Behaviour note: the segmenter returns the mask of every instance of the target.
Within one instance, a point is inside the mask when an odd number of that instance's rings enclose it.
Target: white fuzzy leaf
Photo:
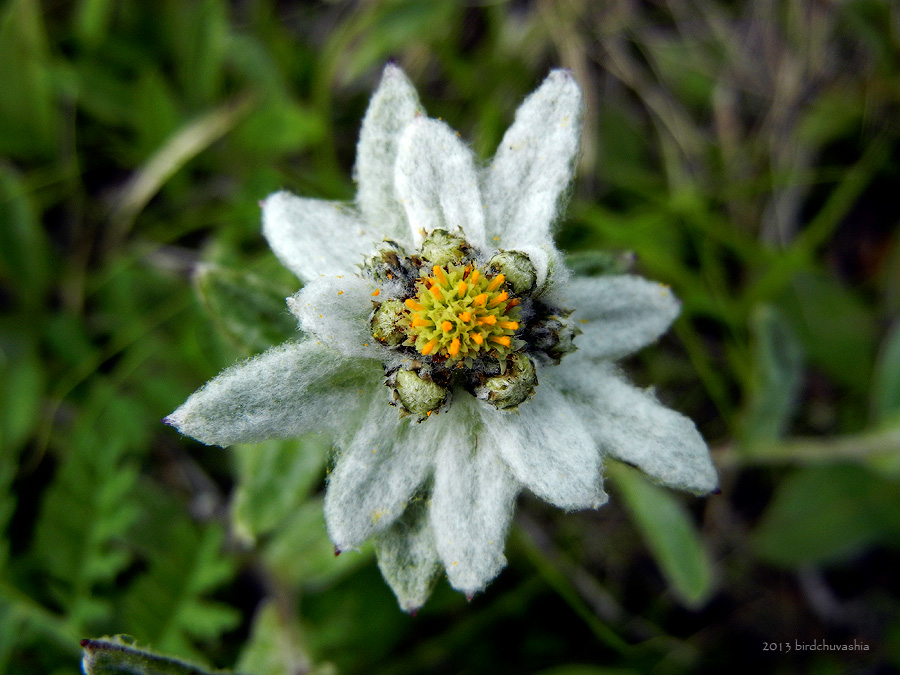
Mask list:
[[[416,244],[420,244],[425,234],[439,228],[454,232],[462,231],[468,242],[477,247],[485,247],[484,211],[472,153],[445,123],[421,116],[408,126],[401,137],[395,170],[396,187],[407,216]]]
[[[680,311],[680,304],[667,286],[638,277],[625,275],[575,278],[559,291],[558,304],[574,311],[570,319],[583,334],[577,337],[575,343],[580,351],[595,358],[618,359],[631,354],[652,343],[667,330]]]
[[[382,237],[381,233],[367,228],[353,206],[343,203],[304,198],[282,191],[270,195],[263,203],[263,233],[280,262],[305,282],[313,281],[323,275],[332,275],[354,270]]]
[[[382,375],[380,363],[358,359],[348,359],[311,341],[299,343],[287,343],[227,369],[190,396],[186,402],[164,420],[182,433],[207,444],[225,446],[240,442],[254,443],[273,438],[290,438],[313,432],[337,430],[353,422],[344,412],[355,408],[362,397],[358,392],[378,385]]]

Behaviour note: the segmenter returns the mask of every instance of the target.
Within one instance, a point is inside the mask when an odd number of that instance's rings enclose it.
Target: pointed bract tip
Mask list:
[[[87,639],[82,639],[80,642],[80,646],[83,648],[87,648],[91,643],[91,640]]]
[[[162,418],[161,422],[166,425],[174,427],[175,426],[175,422],[174,421],[170,416],[165,416],[167,417]]]
[[[334,549],[334,556],[337,557],[342,553],[341,549],[337,546],[335,546]]]
[[[722,491],[720,487],[717,487],[713,489],[710,494],[715,495],[721,495],[722,493]]]
[[[257,201],[260,208],[265,208],[266,201],[262,199]]]
[[[467,602],[471,603],[474,597],[475,593],[474,591],[470,591],[465,593],[465,595]]]

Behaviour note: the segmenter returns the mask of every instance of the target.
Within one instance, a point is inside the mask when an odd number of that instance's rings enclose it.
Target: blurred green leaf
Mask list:
[[[698,606],[708,598],[713,589],[713,576],[707,555],[691,518],[682,505],[665,489],[651,484],[637,471],[623,464],[610,463],[607,469],[609,475],[617,486],[634,521],[663,574],[679,597],[689,606]]]
[[[84,651],[83,666],[85,675],[225,675],[228,671],[207,669],[175,659],[157,654],[149,650],[137,647],[130,636],[119,635],[108,638],[82,640],[82,647]]]
[[[23,444],[34,430],[40,418],[42,396],[44,392],[45,376],[40,359],[29,349],[25,348],[0,354],[0,443],[6,452],[11,454]]]
[[[839,383],[861,390],[866,390],[872,369],[876,332],[872,314],[856,295],[835,279],[818,272],[798,272],[793,276],[789,288],[778,301],[777,306],[786,317],[790,317],[791,324],[811,362],[826,372]]]
[[[151,483],[145,481],[135,499],[142,507],[143,517],[129,532],[129,542],[147,563],[147,571],[138,577],[121,598],[119,620],[140,640],[179,657],[197,659],[199,654],[193,644],[194,639],[214,640],[240,623],[240,613],[233,607],[209,600],[205,596],[231,579],[234,574],[236,560],[221,553],[225,534],[220,526],[200,525],[191,521],[176,502]]]
[[[198,295],[204,307],[217,326],[239,347],[249,353],[259,352],[296,336],[296,321],[286,307],[285,298],[295,290],[276,286],[244,270],[227,269],[207,263],[197,270],[194,279]]]
[[[836,86],[819,94],[804,110],[797,131],[799,141],[805,145],[820,147],[841,137],[846,134],[858,131],[865,113],[866,102],[861,96],[861,91],[855,91],[844,86]]]
[[[0,156],[13,155],[26,158],[48,156],[53,152],[57,139],[59,120],[55,104],[50,55],[43,18],[43,11],[36,0],[11,0],[5,4],[0,15],[0,82],[4,83],[0,91]]]
[[[872,414],[875,422],[882,425],[900,423],[900,322],[896,322],[885,337],[876,366],[873,380],[872,393]]]
[[[235,130],[232,139],[242,151],[252,155],[267,156],[298,151],[321,140],[324,134],[325,126],[322,119],[312,110],[285,98],[271,97],[259,105]]]
[[[46,235],[42,229],[38,213],[18,172],[4,162],[0,162],[0,245],[0,280],[5,280],[27,307],[34,307],[43,301],[49,283],[51,258],[49,245]]]
[[[83,43],[91,46],[95,46],[102,42],[106,36],[115,2],[114,0],[80,0],[74,20],[75,31]]]
[[[769,562],[789,567],[807,564],[831,563],[847,559],[875,543],[892,543],[900,546],[900,490],[896,481],[885,480],[860,467],[848,464],[804,468],[783,481],[753,535],[754,547],[760,557]]]
[[[280,608],[273,602],[267,602],[257,610],[250,637],[243,650],[236,666],[238,671],[255,675],[283,675],[287,673],[307,673],[311,675],[337,675],[337,670],[329,664],[325,664],[313,667],[305,649],[303,631],[297,617],[290,615],[290,609]]]
[[[99,584],[111,582],[132,558],[120,539],[138,517],[138,509],[131,500],[138,473],[137,468],[123,458],[126,449],[119,439],[101,436],[85,424],[67,435],[69,451],[54,481],[45,493],[34,536],[33,555],[49,576],[48,588],[63,607],[74,626],[84,627],[109,616],[111,609],[106,601],[94,595],[95,587]]]
[[[750,396],[742,425],[741,437],[744,445],[775,440],[781,436],[788,424],[796,406],[802,376],[803,350],[786,320],[773,306],[761,306],[756,309],[751,318],[751,329],[753,333],[753,359],[749,392]]]
[[[335,556],[334,546],[328,537],[323,512],[322,500],[317,498],[308,500],[296,509],[293,514],[272,537],[262,550],[263,556],[272,571],[285,582],[309,588],[316,588],[332,583],[360,565],[369,561],[372,556],[371,547],[365,547],[362,552],[350,551]]]
[[[534,675],[637,675],[638,671],[625,668],[608,667],[582,664],[570,664],[547,669],[536,672]]]
[[[166,38],[170,47],[174,67],[184,97],[198,106],[206,106],[213,102],[222,78],[222,69],[229,30],[228,7],[223,0],[198,0],[194,2],[174,2],[170,0],[163,3],[165,20]]]
[[[275,529],[300,508],[317,482],[323,476],[330,443],[315,437],[308,436],[303,438],[284,441],[270,441],[253,445],[238,445],[233,448],[237,463],[237,485],[232,504],[232,515],[236,532],[242,538],[251,541]]]

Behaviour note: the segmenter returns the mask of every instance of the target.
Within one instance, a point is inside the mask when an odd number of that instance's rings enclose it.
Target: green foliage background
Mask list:
[[[124,632],[164,654],[248,673],[538,673],[554,675],[655,672],[897,672],[900,667],[900,214],[897,197],[900,130],[900,15],[896,4],[874,0],[599,2],[580,0],[463,3],[402,0],[365,2],[8,0],[0,6],[0,566],[0,673],[79,673],[80,639]],[[417,617],[402,615],[367,551],[333,558],[320,511],[328,447],[311,438],[224,450],[199,446],[158,422],[219,369],[291,336],[295,327],[282,301],[297,285],[261,239],[257,201],[279,188],[328,199],[353,198],[351,174],[357,127],[386,60],[395,59],[416,83],[428,112],[451,123],[483,158],[491,155],[518,104],[555,65],[571,68],[589,103],[583,154],[559,243],[582,273],[628,262],[633,251],[636,271],[671,285],[685,307],[671,334],[625,364],[639,385],[655,384],[663,400],[698,422],[721,472],[722,494],[697,500],[652,486],[627,467],[610,467],[612,502],[598,512],[565,514],[524,496],[508,548],[509,568],[471,604],[443,584]],[[784,645],[854,642],[870,647],[857,652],[785,651]]]

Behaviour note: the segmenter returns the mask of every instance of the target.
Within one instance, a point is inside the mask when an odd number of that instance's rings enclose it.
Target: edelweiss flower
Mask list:
[[[697,493],[710,492],[718,482],[705,443],[690,420],[660,405],[652,394],[630,386],[611,363],[656,340],[676,317],[680,306],[667,287],[631,275],[570,279],[550,236],[574,170],[581,128],[582,95],[570,72],[557,70],[521,105],[490,166],[480,167],[468,148],[445,123],[425,116],[414,89],[400,69],[389,64],[366,112],[358,147],[356,204],[334,203],[277,193],[264,200],[263,231],[274,252],[306,285],[287,302],[305,336],[224,371],[196,393],[165,421],[204,443],[223,445],[329,432],[338,450],[324,502],[328,532],[339,552],[373,539],[381,571],[406,611],[423,605],[442,567],[453,586],[471,596],[493,579],[506,564],[503,549],[518,493],[524,488],[564,510],[596,508],[608,501],[602,485],[603,456],[636,465],[657,482]]]

